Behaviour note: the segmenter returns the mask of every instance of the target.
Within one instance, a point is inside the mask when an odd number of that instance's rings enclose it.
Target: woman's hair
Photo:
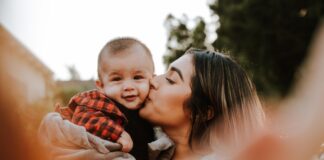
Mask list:
[[[192,127],[190,131],[189,140],[190,147],[193,147],[193,144],[214,145],[216,139],[216,143],[222,140],[227,136],[230,140],[237,141],[250,133],[250,132],[263,126],[264,117],[264,113],[254,86],[247,74],[235,61],[228,56],[223,54],[211,51],[194,49],[190,49],[185,53],[193,55],[194,74],[191,79],[192,95],[186,102],[186,106],[189,110],[191,115]]]

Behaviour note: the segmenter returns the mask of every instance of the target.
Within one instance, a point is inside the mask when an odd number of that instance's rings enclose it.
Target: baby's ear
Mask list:
[[[103,85],[104,86],[102,82],[100,80],[96,80],[95,84],[96,82],[96,86],[99,90],[103,89]]]

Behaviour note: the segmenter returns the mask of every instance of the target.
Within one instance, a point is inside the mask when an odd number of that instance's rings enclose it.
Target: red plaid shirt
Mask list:
[[[111,100],[105,95],[97,90],[93,90],[89,91],[83,92],[72,97],[67,108],[63,109],[58,109],[62,116],[68,119],[72,122],[78,125],[85,127],[87,131],[91,133],[104,139],[107,139],[112,141],[116,141],[124,130],[124,126],[127,124],[127,120],[123,113],[119,110],[115,103]]]

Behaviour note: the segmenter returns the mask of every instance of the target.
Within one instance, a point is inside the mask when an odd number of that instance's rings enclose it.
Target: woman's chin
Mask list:
[[[147,120],[151,122],[153,121],[155,115],[156,115],[154,111],[151,106],[145,105],[144,106],[144,107],[139,110],[139,116],[142,117],[142,118]]]
[[[141,109],[140,107],[139,113],[140,117],[145,118],[143,119],[147,119],[148,113],[147,109],[148,111],[148,109],[146,105],[144,105]]]

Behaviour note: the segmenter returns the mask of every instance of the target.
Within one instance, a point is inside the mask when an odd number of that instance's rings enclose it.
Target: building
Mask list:
[[[89,90],[96,89],[95,82],[95,81],[91,79],[92,80],[81,81],[83,80],[76,80],[60,81],[56,81],[56,101],[64,105],[67,105],[71,97],[80,92]]]
[[[0,24],[0,47],[1,83],[7,83],[2,85],[6,87],[6,91],[19,99],[23,105],[36,103],[40,101],[48,101],[53,99],[54,93],[54,87],[55,85],[53,77],[53,72],[46,66],[36,57],[22,44],[12,35]]]

